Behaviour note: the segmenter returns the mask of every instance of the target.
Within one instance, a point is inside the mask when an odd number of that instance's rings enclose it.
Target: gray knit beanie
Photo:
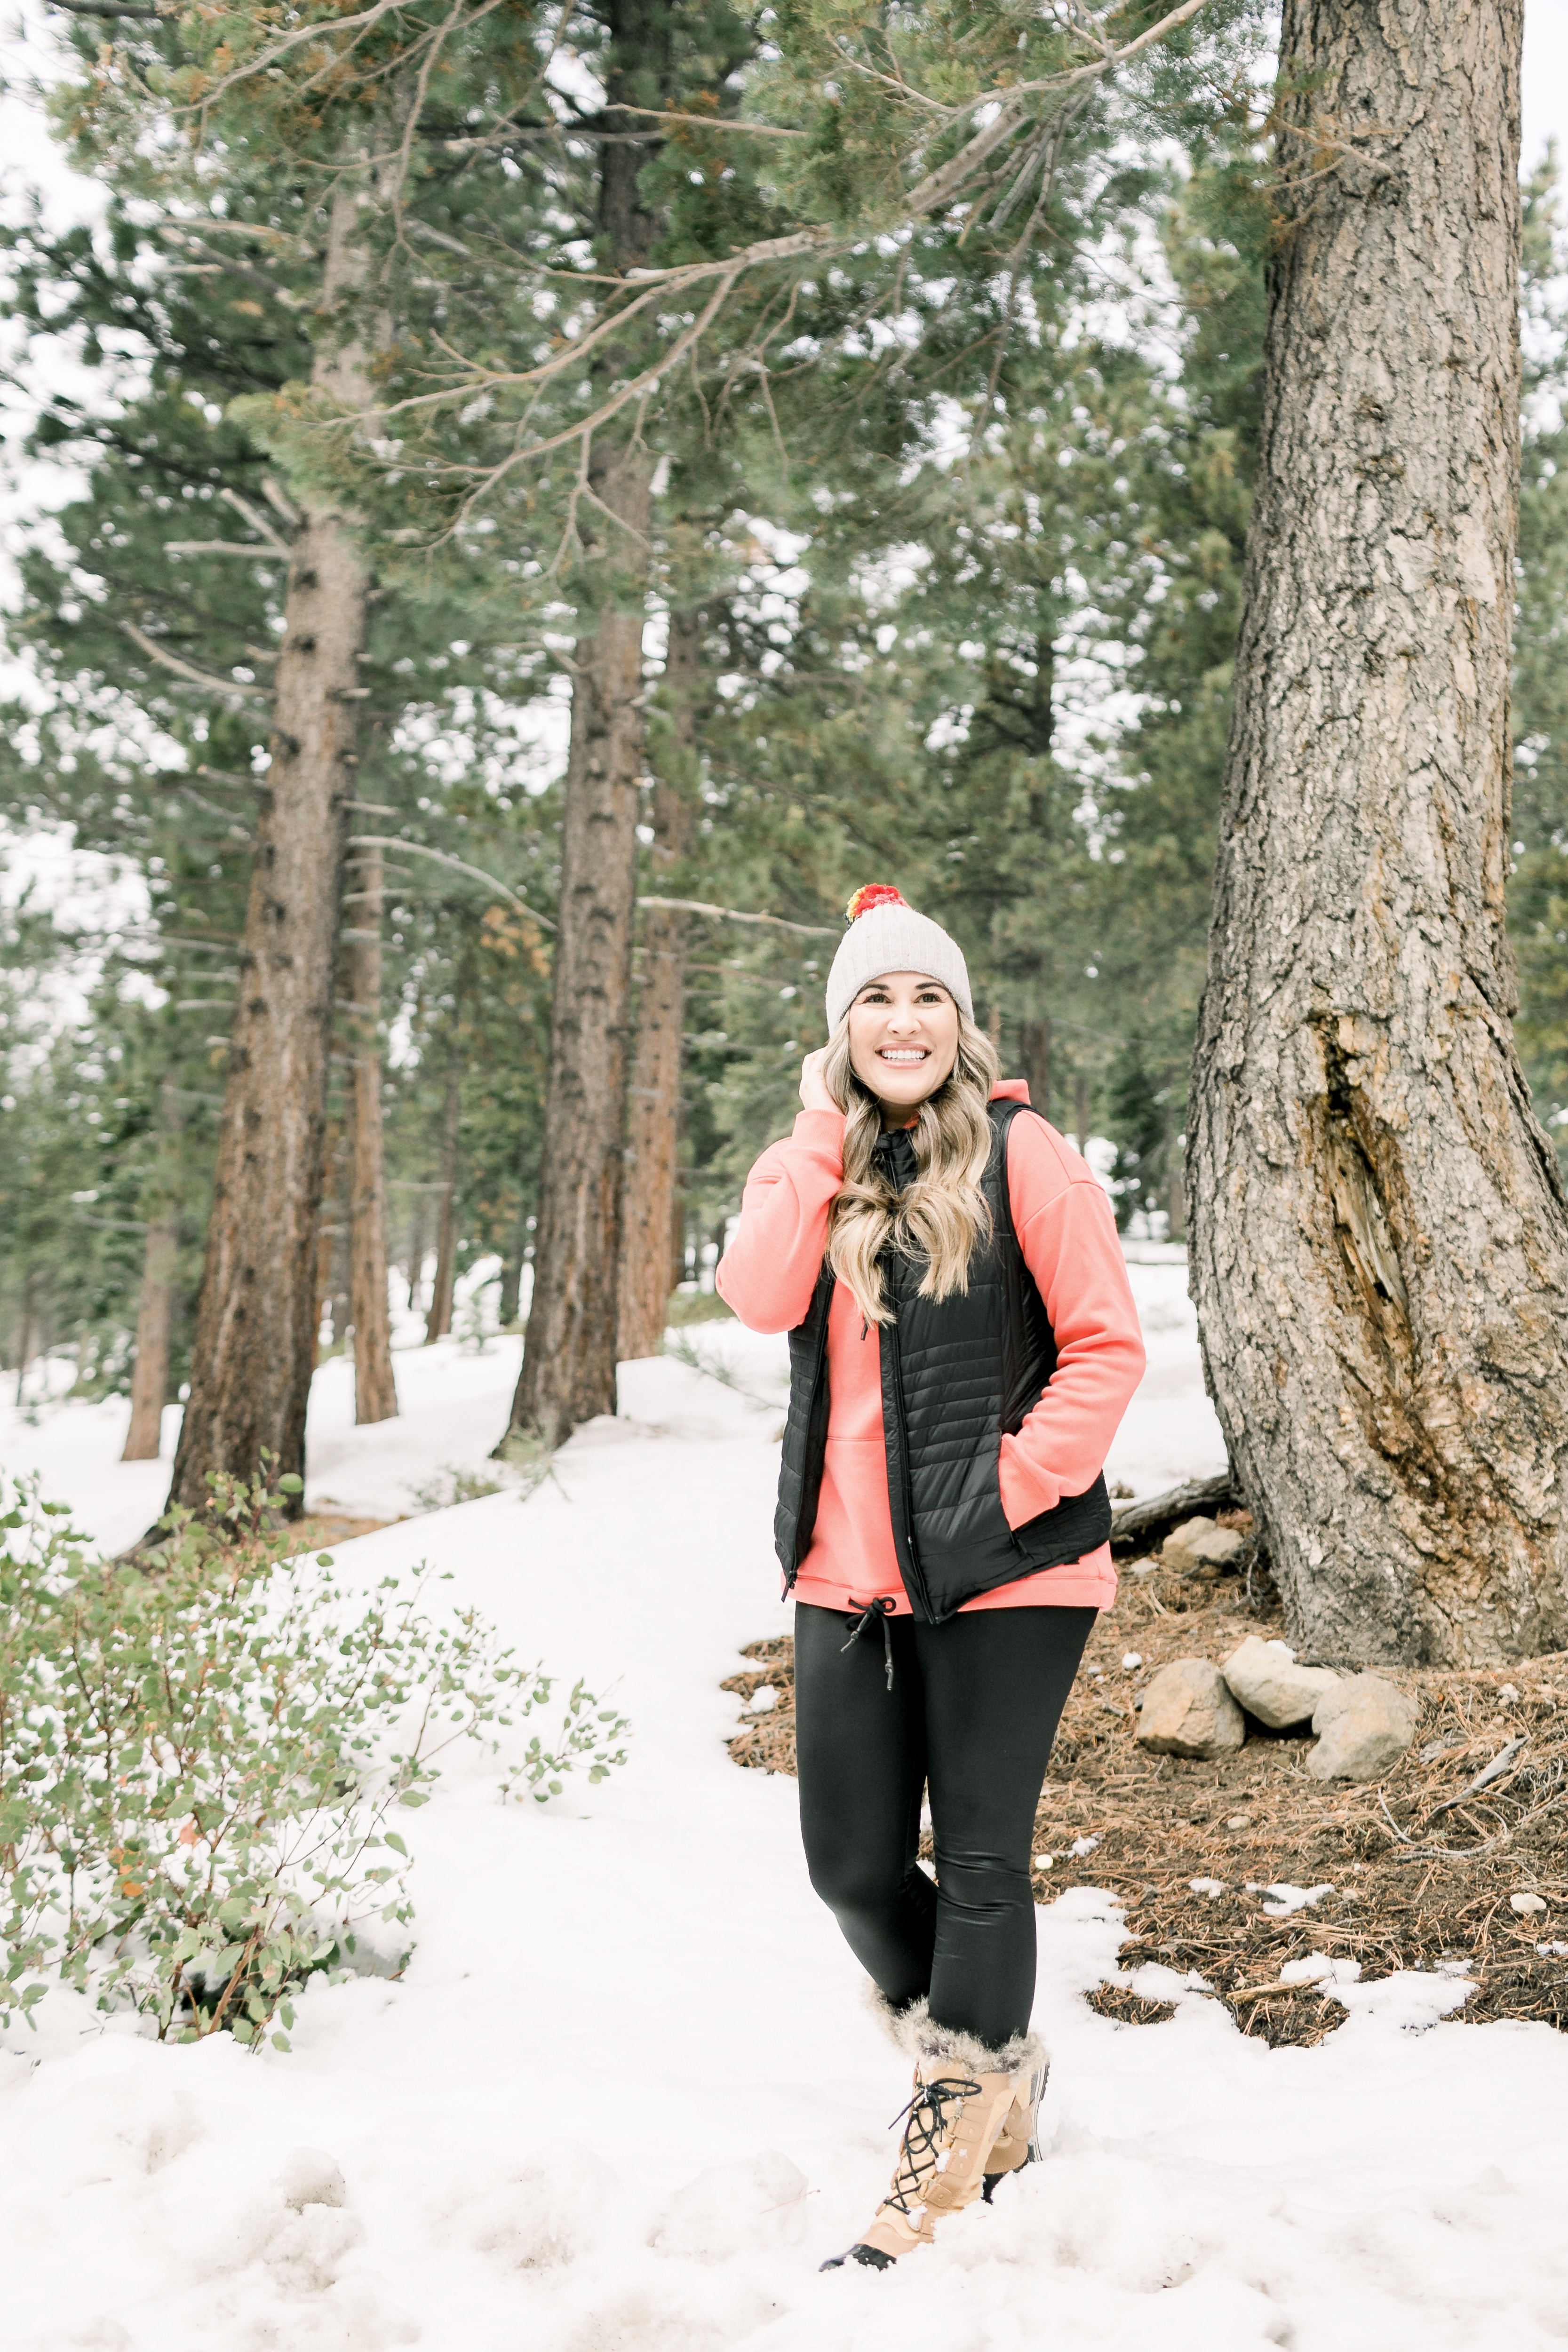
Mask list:
[[[910,971],[930,976],[947,988],[966,1015],[973,1019],[973,1003],[965,960],[956,942],[934,921],[910,908],[893,886],[874,883],[858,889],[848,904],[849,929],[837,949],[826,983],[826,1006],[830,1036],[837,1031],[859,991],[874,980],[892,971]]]

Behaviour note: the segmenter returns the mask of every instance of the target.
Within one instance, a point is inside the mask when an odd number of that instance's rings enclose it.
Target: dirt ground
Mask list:
[[[1381,1669],[1421,1705],[1417,1740],[1384,1781],[1367,1786],[1314,1781],[1302,1767],[1311,1739],[1270,1732],[1249,1720],[1246,1746],[1216,1763],[1151,1756],[1135,1744],[1135,1700],[1158,1667],[1183,1656],[1222,1662],[1246,1635],[1284,1636],[1270,1586],[1251,1591],[1237,1574],[1173,1574],[1155,1562],[1122,1564],[1119,1601],[1098,1623],[1061,1724],[1037,1818],[1035,1889],[1040,1901],[1074,1884],[1109,1888],[1123,1898],[1131,1936],[1121,1953],[1123,1972],[1149,1960],[1199,1976],[1231,2005],[1243,2030],[1274,2043],[1312,2044],[1342,2021],[1344,2011],[1312,1985],[1279,1985],[1282,1966],[1313,1952],[1360,1962],[1363,1979],[1460,1962],[1478,1986],[1458,2015],[1470,2022],[1510,2016],[1568,2027],[1568,1652],[1506,1669]],[[793,1643],[782,1636],[748,1646],[752,1668],[725,1681],[745,1710],[730,1753],[745,1767],[794,1772]],[[1123,1975],[1090,1999],[1105,2013],[1132,2024],[1170,2015],[1168,2006],[1140,1999]],[[1275,1885],[1329,1890],[1287,1918],[1264,1916],[1264,1891]],[[1522,1742],[1496,1780],[1468,1798],[1466,1786],[1512,1741]],[[1510,1899],[1521,1892],[1542,1897],[1545,1910],[1521,1917]],[[750,1705],[764,1684],[779,1694],[770,1712]],[[1193,1879],[1222,1882],[1223,1893],[1195,1892]]]

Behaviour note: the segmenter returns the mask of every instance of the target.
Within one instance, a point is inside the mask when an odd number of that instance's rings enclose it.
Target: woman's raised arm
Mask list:
[[[813,1108],[799,1113],[791,1136],[770,1147],[754,1165],[746,1181],[738,1229],[716,1272],[716,1286],[742,1323],[760,1333],[790,1330],[805,1318],[822,1265],[830,1209],[843,1181],[844,1116],[838,1110]]]

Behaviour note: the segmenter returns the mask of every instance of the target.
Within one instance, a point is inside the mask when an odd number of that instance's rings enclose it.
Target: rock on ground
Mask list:
[[[1287,1643],[1250,1634],[1225,1662],[1221,1671],[1231,1692],[1246,1709],[1269,1727],[1281,1729],[1308,1722],[1328,1693],[1337,1686],[1340,1677],[1330,1670],[1299,1665]]]
[[[1340,1679],[1334,1689],[1325,1694],[1312,1716],[1312,1727],[1320,1738],[1305,1759],[1308,1773],[1320,1780],[1373,1780],[1390,1769],[1415,1738],[1419,1713],[1415,1703],[1385,1679],[1370,1673]]]
[[[1144,1693],[1136,1740],[1152,1751],[1209,1761],[1242,1747],[1246,1731],[1241,1711],[1219,1670],[1206,1659],[1183,1659],[1173,1662],[1155,1675]]]
[[[1194,1567],[1224,1567],[1233,1560],[1243,1548],[1243,1538],[1235,1529],[1221,1527],[1210,1517],[1195,1517],[1181,1524],[1167,1536],[1162,1549],[1162,1559],[1179,1570]]]

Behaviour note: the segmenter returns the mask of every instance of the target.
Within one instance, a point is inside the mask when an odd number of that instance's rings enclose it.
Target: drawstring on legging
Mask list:
[[[870,1601],[852,1629],[847,1642],[841,1647],[842,1655],[859,1637],[868,1624],[875,1620],[880,1620],[884,1641],[887,1688],[890,1693],[894,1681],[894,1667],[889,1620],[896,1604],[887,1597],[878,1597]]]

